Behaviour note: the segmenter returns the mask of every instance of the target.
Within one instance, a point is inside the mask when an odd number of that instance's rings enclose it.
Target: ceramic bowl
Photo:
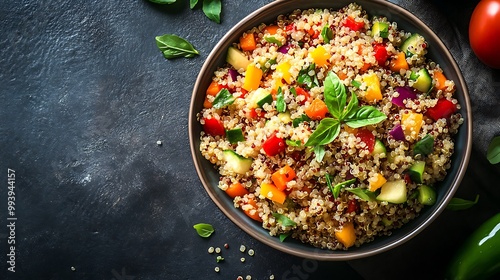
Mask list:
[[[376,0],[368,1],[362,0],[356,1],[370,15],[386,16],[388,20],[397,22],[399,28],[409,32],[417,32],[425,37],[430,46],[427,56],[432,60],[440,64],[447,74],[448,78],[454,80],[457,88],[456,97],[461,105],[460,112],[464,118],[464,122],[456,136],[455,152],[452,158],[452,165],[445,180],[438,186],[437,202],[432,207],[425,207],[419,216],[399,229],[393,231],[393,235],[380,237],[371,242],[358,247],[352,247],[345,251],[336,251],[321,249],[291,239],[281,243],[278,238],[270,236],[267,230],[263,229],[260,224],[248,218],[241,210],[234,207],[232,201],[218,186],[219,174],[212,164],[203,157],[199,150],[201,126],[197,120],[196,115],[202,109],[206,90],[217,67],[224,65],[227,50],[230,45],[238,40],[242,33],[262,23],[271,23],[281,14],[286,14],[296,9],[321,8],[327,8],[340,9],[353,1],[341,0],[332,1],[322,0],[289,0],[287,1],[275,1],[266,5],[247,16],[232,28],[218,43],[208,57],[201,69],[195,84],[189,111],[189,134],[192,157],[199,177],[205,189],[211,198],[224,214],[239,227],[253,237],[275,249],[297,256],[311,259],[336,261],[357,259],[377,254],[394,248],[406,242],[421,232],[438,217],[445,208],[459,186],[467,167],[471,150],[472,116],[467,86],[458,66],[449,51],[437,35],[417,17],[408,11],[388,1]]]

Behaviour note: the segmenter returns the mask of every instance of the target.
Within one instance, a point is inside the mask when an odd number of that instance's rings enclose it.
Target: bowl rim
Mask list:
[[[276,17],[282,14],[286,14],[298,8],[286,8],[295,2],[297,3],[318,1],[303,0],[289,0],[287,1],[274,1],[259,8],[246,16],[226,32],[214,47],[204,62],[196,80],[191,97],[188,121],[188,130],[191,154],[198,176],[204,188],[212,200],[225,215],[242,230],[259,241],[275,249],[295,256],[323,261],[343,261],[363,258],[375,255],[397,247],[410,240],[421,232],[439,216],[451,199],[461,183],[469,162],[472,146],[472,114],[468,88],[462,73],[450,51],[432,29],[415,15],[397,4],[383,0],[356,0],[336,1],[342,3],[358,3],[365,9],[362,3],[369,2],[386,7],[394,12],[404,16],[416,26],[425,30],[437,45],[433,46],[451,66],[457,76],[458,80],[454,79],[456,85],[460,85],[463,99],[460,103],[462,108],[466,113],[463,124],[460,129],[465,131],[465,148],[461,157],[454,160],[460,160],[456,174],[442,201],[438,204],[434,205],[430,215],[416,226],[410,233],[384,245],[379,246],[372,249],[356,251],[351,250],[331,250],[315,248],[308,244],[301,245],[311,247],[307,250],[302,250],[298,247],[290,247],[264,236],[253,227],[249,218],[241,222],[235,214],[235,208],[230,210],[226,209],[215,193],[215,187],[209,184],[200,161],[206,160],[199,153],[199,148],[195,144],[199,134],[195,134],[195,125],[199,126],[197,119],[196,96],[205,91],[200,89],[200,85],[206,76],[202,74],[210,70],[209,64],[220,55],[220,50],[227,42],[228,38],[240,29],[245,31],[253,26],[246,25],[253,19],[271,8],[278,9],[283,12],[273,13]],[[335,5],[341,7],[348,4],[330,3],[333,9]],[[310,8],[315,8],[314,4],[310,4]],[[373,241],[359,247],[373,243]]]

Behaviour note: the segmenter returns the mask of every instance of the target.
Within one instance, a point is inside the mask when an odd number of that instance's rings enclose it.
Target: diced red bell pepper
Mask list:
[[[294,31],[295,27],[296,26],[292,23],[287,25],[286,24],[285,29],[287,31]]]
[[[352,16],[348,16],[343,24],[343,26],[347,27],[353,31],[358,31],[364,28],[364,22],[359,22],[355,21],[355,20]]]
[[[373,152],[375,144],[375,137],[371,131],[365,128],[361,128],[363,129],[358,129],[358,131],[356,133],[356,137],[359,137],[366,145],[365,147],[370,153]]]
[[[310,98],[310,94],[304,89],[300,87],[296,87],[295,90],[298,97],[300,95],[306,97],[303,100],[299,101],[299,104],[304,105]]]
[[[257,110],[254,108],[250,109],[248,110],[250,111],[246,111],[246,114],[245,114],[248,119],[255,119],[260,118],[265,116],[265,111],[261,110],[262,109]]]
[[[278,137],[274,134],[270,137],[264,142],[262,147],[267,155],[270,156],[274,156],[285,151],[286,147],[286,143],[284,139]]]
[[[379,65],[380,66],[384,66],[386,62],[389,57],[389,55],[384,44],[375,44],[374,47],[375,57]]]
[[[214,118],[204,118],[204,122],[203,129],[206,133],[212,136],[224,136],[225,134],[225,129],[221,120]]]
[[[442,118],[448,118],[454,113],[457,111],[457,105],[452,102],[451,101],[444,98],[440,98],[442,99],[439,99],[434,107],[427,109],[427,111],[426,115],[433,119],[435,121]]]

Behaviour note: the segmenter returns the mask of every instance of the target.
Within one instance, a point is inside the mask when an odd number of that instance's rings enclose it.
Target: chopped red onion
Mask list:
[[[407,86],[403,86],[405,87],[396,87],[394,91],[398,92],[398,96],[396,97],[392,97],[391,102],[396,105],[400,107],[405,107],[404,100],[407,99],[417,99],[417,94],[414,89],[411,88]]]

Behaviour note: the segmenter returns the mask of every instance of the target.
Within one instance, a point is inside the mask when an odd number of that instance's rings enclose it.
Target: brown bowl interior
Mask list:
[[[201,70],[194,86],[189,114],[189,134],[192,157],[198,174],[205,189],[211,198],[216,204],[236,225],[256,239],[278,250],[294,255],[310,259],[335,261],[340,260],[350,260],[370,256],[383,252],[400,245],[414,237],[432,222],[444,209],[459,186],[468,164],[471,148],[472,117],[467,87],[459,68],[451,54],[436,34],[420,20],[408,11],[390,2],[378,0],[372,1],[356,1],[371,15],[385,16],[391,21],[398,22],[398,27],[410,32],[417,32],[425,37],[429,44],[429,52],[428,57],[439,64],[446,71],[448,78],[455,81],[457,88],[456,96],[462,107],[460,111],[465,120],[456,138],[455,147],[455,153],[452,158],[452,166],[445,180],[437,186],[438,192],[437,203],[431,207],[426,207],[419,217],[394,232],[391,236],[379,237],[374,241],[356,248],[351,248],[347,251],[334,251],[320,249],[295,241],[280,242],[278,238],[270,236],[268,232],[257,223],[245,216],[242,211],[234,208],[232,201],[226,194],[217,187],[219,176],[211,163],[204,159],[199,150],[201,126],[195,116],[203,108],[204,95],[213,74],[217,67],[224,64],[227,49],[232,43],[237,41],[242,33],[261,23],[272,23],[279,14],[285,14],[297,9],[320,8],[330,8],[337,9],[345,6],[352,2],[343,0],[332,1],[320,0],[290,0],[288,1],[275,1],[257,10],[246,17],[230,30],[218,43],[208,57]]]

